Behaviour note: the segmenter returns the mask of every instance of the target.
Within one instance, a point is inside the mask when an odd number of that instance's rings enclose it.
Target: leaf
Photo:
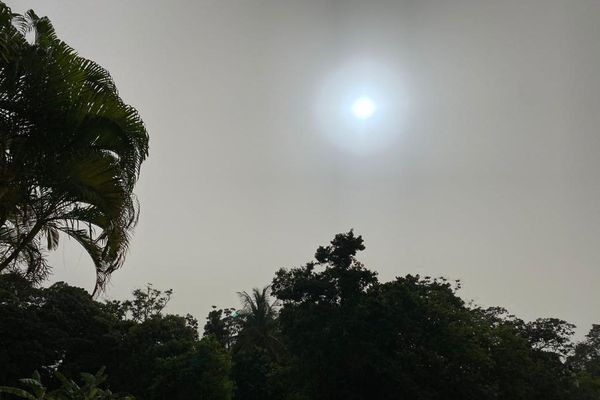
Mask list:
[[[0,392],[2,393],[6,393],[14,395],[19,397],[22,398],[30,400],[39,400],[31,394],[24,390],[16,388],[3,386],[0,386]]]
[[[30,388],[33,392],[37,398],[43,398],[43,396],[46,390],[45,388],[40,381],[39,376],[39,372],[38,374],[34,373],[34,377],[32,378],[28,378],[20,379],[19,381]]]
[[[59,231],[54,227],[50,226],[46,228],[45,227],[45,232],[47,239],[47,246],[48,250],[53,250],[57,248],[59,243]]]

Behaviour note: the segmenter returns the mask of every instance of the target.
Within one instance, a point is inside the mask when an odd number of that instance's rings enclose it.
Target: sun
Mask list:
[[[361,119],[367,119],[373,116],[376,110],[376,106],[374,102],[370,97],[363,96],[356,99],[352,104],[351,109],[352,113],[356,118]]]

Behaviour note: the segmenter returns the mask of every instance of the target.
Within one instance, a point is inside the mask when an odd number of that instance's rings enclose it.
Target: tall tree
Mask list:
[[[371,319],[380,314],[371,312],[366,292],[377,284],[376,274],[366,269],[356,258],[356,254],[365,248],[361,237],[351,232],[336,235],[329,246],[319,247],[315,255],[316,262],[311,262],[302,267],[278,271],[272,285],[273,294],[282,302],[279,320],[283,336],[295,365],[292,388],[311,399],[336,399],[389,398],[371,389],[384,381],[367,378],[376,370],[371,366],[377,355],[369,352],[376,330],[384,328],[372,323]],[[377,362],[387,364],[383,358]]]
[[[302,267],[278,271],[273,282],[273,294],[284,303],[279,314],[279,324],[292,366],[288,386],[297,395],[316,400],[389,398],[425,400],[450,399],[534,400],[572,399],[576,389],[574,378],[562,360],[570,350],[570,338],[573,326],[561,320],[548,318],[526,323],[513,317],[504,317],[501,309],[480,310],[465,302],[456,294],[461,285],[444,279],[407,275],[385,283],[379,282],[375,274],[357,260],[357,253],[365,248],[361,237],[351,232],[336,235],[329,246],[320,247],[315,254],[316,262],[311,262]]]
[[[240,327],[240,321],[238,311],[233,308],[217,309],[217,307],[213,305],[212,310],[208,313],[204,327],[204,336],[213,336],[225,349],[231,349],[236,343]]]
[[[133,191],[141,166],[148,153],[148,136],[142,120],[135,109],[123,102],[109,73],[97,64],[81,57],[70,47],[58,38],[52,25],[46,17],[39,18],[32,10],[20,15],[13,14],[7,6],[0,2],[0,272],[10,270],[20,272],[34,279],[41,279],[49,271],[44,252],[56,248],[60,234],[66,234],[82,245],[94,262],[97,277],[95,289],[102,288],[108,276],[123,263],[131,232],[137,221],[138,209]]]
[[[262,289],[254,288],[251,293],[243,292],[238,293],[242,302],[242,309],[239,314],[241,327],[237,339],[237,345],[238,349],[255,346],[261,347],[275,355],[281,350],[281,343],[277,336],[277,320],[276,322],[278,302],[270,300],[270,285]]]
[[[281,399],[284,392],[282,382],[283,378],[285,349],[280,337],[277,324],[278,302],[271,300],[270,291],[270,285],[262,289],[254,288],[250,293],[244,292],[238,293],[242,303],[242,309],[239,313],[239,330],[233,350],[232,358],[233,362],[232,376],[235,381],[235,394],[237,399],[242,400]]]

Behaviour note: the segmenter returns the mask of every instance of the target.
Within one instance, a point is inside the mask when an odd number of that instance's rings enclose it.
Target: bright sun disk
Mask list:
[[[367,119],[371,117],[375,112],[376,108],[375,104],[371,98],[365,97],[360,97],[353,102],[351,109],[352,112],[355,117],[361,119]]]

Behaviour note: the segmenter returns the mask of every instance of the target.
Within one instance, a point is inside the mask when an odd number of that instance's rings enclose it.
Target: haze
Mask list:
[[[124,100],[139,109],[151,137],[150,159],[144,164],[136,192],[143,210],[125,266],[113,276],[105,296],[120,299],[149,281],[160,289],[174,288],[170,312],[191,313],[202,321],[212,304],[222,307],[238,306],[236,292],[268,284],[279,267],[296,266],[310,260],[317,246],[328,242],[334,234],[353,228],[367,240],[362,260],[385,280],[409,273],[463,280],[462,297],[483,305],[503,305],[520,317],[555,316],[577,324],[581,335],[598,320],[600,267],[600,91],[599,2],[591,0],[425,1],[271,1],[253,0],[154,1],[8,0],[15,13],[32,8],[40,15],[50,16],[61,39],[111,72]],[[385,94],[388,117],[358,141],[349,122],[330,122],[322,106],[337,108],[330,96],[335,85],[362,85],[374,76],[380,78],[376,89]],[[91,289],[94,281],[92,264],[78,247],[64,240],[61,250],[51,256],[54,278]]]

